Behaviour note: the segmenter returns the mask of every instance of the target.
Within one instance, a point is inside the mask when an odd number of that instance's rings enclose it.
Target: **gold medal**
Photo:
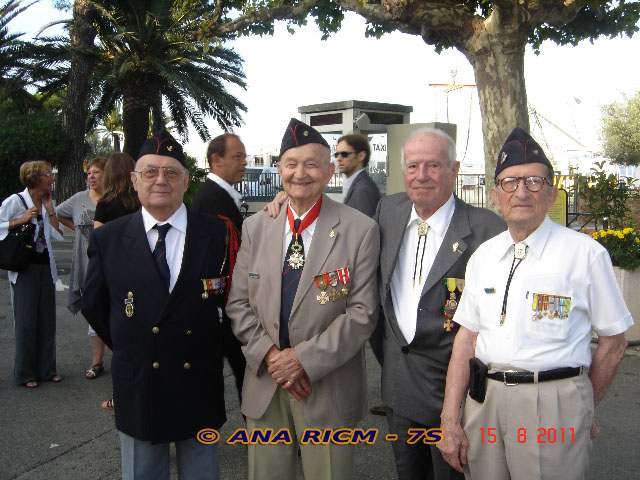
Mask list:
[[[455,325],[456,324],[452,322],[451,319],[447,318],[447,321],[443,324],[443,328],[448,332],[450,332],[453,328]]]
[[[328,294],[331,301],[337,301],[340,297],[341,296],[339,292],[336,288],[332,288]]]
[[[325,305],[329,300],[329,296],[326,291],[321,291],[320,294],[317,295],[317,300],[321,305]]]
[[[133,292],[129,291],[127,297],[124,301],[125,307],[125,313],[128,318],[129,318],[133,317],[134,313],[134,305]]]
[[[343,286],[340,291],[341,295],[345,297],[347,297],[349,293],[349,290],[346,285],[343,285]]]

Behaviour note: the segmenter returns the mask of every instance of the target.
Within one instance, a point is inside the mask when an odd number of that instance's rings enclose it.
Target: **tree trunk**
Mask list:
[[[147,137],[149,128],[149,116],[151,104],[151,93],[148,85],[130,85],[135,82],[127,82],[130,84],[123,87],[123,111],[122,115],[124,138],[124,142],[123,151],[136,159],[139,152],[143,144]]]
[[[73,21],[70,31],[71,49],[71,63],[69,83],[61,117],[62,129],[71,139],[71,150],[67,158],[58,165],[57,190],[56,198],[59,203],[78,191],[85,188],[85,180],[82,168],[85,152],[85,144],[86,122],[88,111],[88,97],[91,77],[94,61],[91,55],[86,52],[92,49],[96,33],[93,26],[94,10],[89,0],[75,0],[73,7]]]
[[[152,127],[151,132],[154,134],[165,128],[164,120],[162,112],[162,96],[159,90],[154,96],[151,109],[152,113]]]
[[[490,195],[490,188],[493,184],[497,155],[509,134],[517,126],[529,132],[529,121],[524,68],[524,57],[527,38],[527,32],[513,17],[506,21],[496,21],[483,25],[484,29],[478,29],[473,36],[469,38],[464,46],[457,46],[473,65],[481,112],[484,143],[486,190],[485,206],[497,212]]]
[[[120,138],[120,134],[116,132],[114,132],[110,135],[112,135],[113,143],[113,150],[116,152],[121,152]]]

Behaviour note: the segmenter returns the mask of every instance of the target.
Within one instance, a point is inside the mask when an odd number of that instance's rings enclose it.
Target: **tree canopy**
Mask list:
[[[640,165],[640,91],[632,97],[606,105],[602,109],[602,125],[603,155],[615,164],[624,165]]]
[[[178,132],[186,139],[188,123],[192,124],[202,139],[208,139],[209,133],[204,121],[206,116],[214,118],[222,128],[227,130],[241,124],[241,112],[246,110],[245,106],[225,89],[229,83],[245,88],[242,60],[237,54],[221,45],[210,46],[200,41],[194,41],[191,34],[197,28],[206,10],[206,2],[180,2],[163,0],[127,1],[109,0],[92,4],[96,10],[94,21],[96,41],[92,54],[94,58],[91,80],[90,111],[87,128],[92,128],[107,119],[117,101],[122,101],[122,121],[125,138],[124,151],[135,156],[147,136],[149,124],[149,111],[153,112],[154,126],[156,130],[162,127],[162,107],[164,99]],[[43,50],[42,62],[50,62],[49,79],[43,88],[48,91],[56,91],[65,87],[70,71],[67,60],[69,48],[68,38],[48,38],[48,49]],[[57,73],[59,62],[68,67]]]

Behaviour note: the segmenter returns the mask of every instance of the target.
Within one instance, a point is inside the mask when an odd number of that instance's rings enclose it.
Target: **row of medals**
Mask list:
[[[322,290],[317,296],[317,300],[321,305],[325,305],[329,300],[336,302],[339,298],[348,296],[349,291],[346,285],[344,285],[339,289],[333,287],[328,293],[326,290]]]
[[[571,298],[569,297],[557,296],[533,293],[532,311],[533,310],[532,320],[536,321],[546,317],[550,319],[555,319],[559,318],[564,319],[568,318],[568,313],[570,308]]]

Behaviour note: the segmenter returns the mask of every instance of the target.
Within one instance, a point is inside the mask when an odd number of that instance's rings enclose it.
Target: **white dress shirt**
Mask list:
[[[304,249],[304,258],[307,259],[311,249],[311,243],[316,224],[317,224],[317,217],[306,229],[302,231],[300,235],[302,238]],[[293,235],[289,222],[287,217],[285,224],[283,244],[282,265],[284,265],[286,254]],[[317,202],[300,217],[295,212],[295,210],[291,209],[293,215],[294,221],[299,218],[303,221],[310,211],[316,204]],[[287,212],[283,213],[288,216]],[[289,204],[287,204],[287,208],[289,208]]]
[[[344,179],[343,182],[343,194],[345,198],[355,178],[365,169],[363,168],[354,173],[349,177]]]
[[[426,220],[428,227],[424,256],[422,252],[424,241],[421,241],[416,264],[416,251],[418,247],[418,226],[423,220],[418,215],[414,205],[412,209],[411,215],[405,230],[403,240],[392,276],[390,287],[395,315],[401,331],[407,342],[411,343],[415,335],[416,329],[418,305],[421,297],[424,284],[448,229],[455,209],[455,200],[453,195],[432,215]],[[415,270],[415,285],[414,282],[414,268]]]
[[[590,366],[591,362],[590,340],[592,328],[598,335],[611,336],[624,332],[634,323],[620,292],[608,254],[605,248],[585,234],[560,226],[547,218],[524,242],[528,247],[526,256],[513,275],[508,293],[505,323],[500,327],[500,318],[505,288],[513,260],[514,242],[508,230],[482,244],[470,258],[465,275],[465,288],[453,321],[478,334],[475,354],[482,362],[503,364],[532,371],[538,371],[566,367]],[[534,309],[534,293],[571,299],[567,318],[543,316],[538,318]]]
[[[216,183],[226,191],[231,197],[236,205],[239,210],[240,208],[242,196],[238,191],[233,188],[233,186],[217,175],[211,172],[207,173],[207,178],[208,178]]]
[[[159,222],[142,206],[142,214],[144,226],[151,252],[154,250],[159,235],[157,230],[153,228],[156,224],[162,225],[166,223],[170,223],[172,227],[168,232],[165,239],[166,257],[170,272],[170,276],[169,293],[173,290],[180,272],[182,261],[186,236],[187,220],[187,213],[185,205],[183,203],[177,211],[165,221]]]

